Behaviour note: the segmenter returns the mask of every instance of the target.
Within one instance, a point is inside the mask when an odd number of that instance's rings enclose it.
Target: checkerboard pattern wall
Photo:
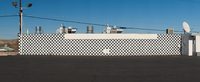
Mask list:
[[[161,55],[159,56],[166,55],[164,56],[171,55],[181,55],[181,34],[158,34],[158,39],[97,39],[79,40],[81,39],[68,40],[64,38],[64,34],[28,34],[30,35],[25,34],[24,35],[20,37],[20,41],[19,46],[20,44],[19,54],[22,55],[54,55],[75,56],[152,56]]]

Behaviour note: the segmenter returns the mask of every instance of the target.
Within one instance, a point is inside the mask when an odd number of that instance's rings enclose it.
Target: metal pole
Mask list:
[[[22,42],[23,38],[22,40],[23,36],[22,30],[23,24],[23,11],[22,4],[22,0],[18,0],[20,1],[19,4],[19,31],[20,31],[19,35],[20,39],[20,55],[23,54],[23,49],[22,51],[23,47],[22,49],[23,45],[23,40]]]
[[[22,4],[22,0],[20,0],[19,7],[19,21],[20,25],[19,23],[20,31],[19,29],[20,33],[18,34],[22,35],[23,22],[23,11]]]

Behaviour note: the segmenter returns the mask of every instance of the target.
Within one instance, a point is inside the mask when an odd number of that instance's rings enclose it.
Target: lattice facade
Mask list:
[[[162,55],[181,55],[181,34],[158,34],[158,38],[156,39],[83,39],[66,39],[64,38],[64,34],[30,34],[28,35],[24,34],[20,39],[20,50],[19,54],[22,55],[55,55],[76,56],[141,56]]]

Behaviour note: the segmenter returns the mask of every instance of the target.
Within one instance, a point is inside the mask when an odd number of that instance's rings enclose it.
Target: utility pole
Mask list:
[[[19,8],[19,35],[22,35],[23,33],[23,11],[22,0],[19,0],[19,2],[12,2],[12,4],[15,8]],[[29,3],[28,2],[27,7],[31,7],[32,5],[32,3]],[[18,5],[19,3],[19,7]]]
[[[22,35],[23,22],[23,11],[22,4],[22,0],[20,0],[19,5],[19,26],[20,30],[19,28],[19,34]]]
[[[19,48],[20,50],[20,54],[23,54],[23,49],[22,51],[23,47],[22,49],[23,45],[22,43],[24,42],[22,42],[23,38],[22,40],[23,30],[23,11],[22,0],[19,0],[19,2],[14,1],[16,2],[12,2],[12,4],[15,8],[19,8],[19,32],[18,36],[20,37],[20,43],[21,43]],[[32,3],[28,3],[27,7],[31,7],[32,5]],[[19,7],[18,5],[19,3]]]

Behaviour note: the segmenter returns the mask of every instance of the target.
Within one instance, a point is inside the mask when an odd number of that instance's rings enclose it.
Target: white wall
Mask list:
[[[196,45],[196,52],[200,52],[200,35],[198,36],[196,36],[196,43],[195,41]]]
[[[197,54],[197,56],[200,56],[200,35],[198,35],[194,38],[196,38],[195,42],[196,40],[195,44],[196,43],[195,47],[195,51]]]
[[[193,56],[193,40],[189,40],[189,47],[188,45],[189,49],[189,54],[187,55],[192,56]]]
[[[66,34],[64,35],[65,39],[158,39],[158,35],[156,34]]]

